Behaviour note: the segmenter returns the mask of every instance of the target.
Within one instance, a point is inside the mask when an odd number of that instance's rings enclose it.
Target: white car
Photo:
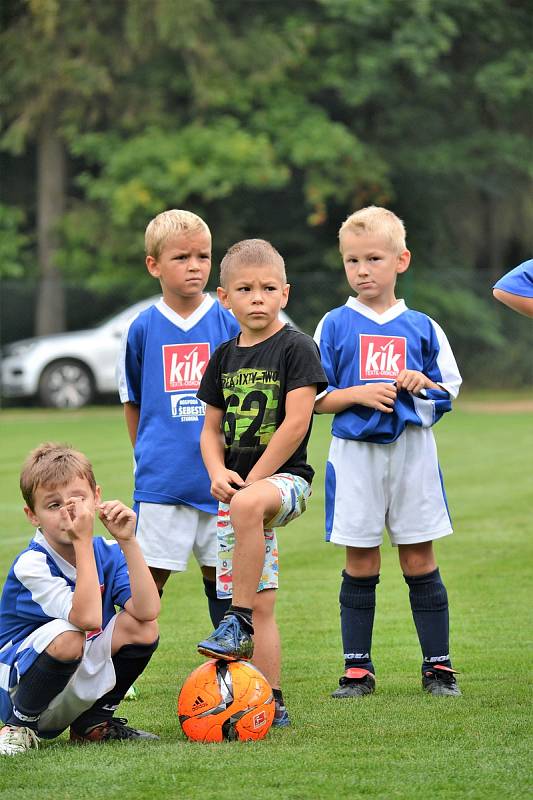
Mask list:
[[[136,303],[92,329],[44,336],[21,340],[6,345],[2,351],[1,376],[1,393],[4,398],[36,398],[41,405],[59,408],[79,408],[90,403],[100,394],[118,393],[115,371],[122,335],[130,320],[143,310],[159,300],[160,296],[156,295]],[[281,312],[279,318],[294,325],[287,315]]]

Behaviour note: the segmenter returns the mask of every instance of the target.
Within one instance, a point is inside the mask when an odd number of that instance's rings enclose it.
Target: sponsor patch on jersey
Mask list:
[[[396,378],[400,371],[406,368],[406,338],[399,336],[388,336],[364,334],[360,334],[360,380],[383,380]]]
[[[174,394],[170,396],[172,417],[177,418],[182,422],[196,422],[205,416],[205,404],[193,393],[183,393],[179,394]]]
[[[198,389],[210,356],[210,346],[208,342],[198,343],[163,345],[163,359],[165,392],[173,392],[194,389]]]

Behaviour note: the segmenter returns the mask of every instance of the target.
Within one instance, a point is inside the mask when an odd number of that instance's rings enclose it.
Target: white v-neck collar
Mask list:
[[[161,297],[156,304],[156,309],[164,316],[171,322],[183,331],[187,331],[194,327],[211,308],[215,301],[208,293],[202,302],[191,315],[185,318],[180,315],[168,306]]]
[[[63,558],[49,543],[40,529],[37,529],[33,540],[46,550],[58,565],[62,572],[70,579],[75,581],[77,574],[75,566]]]
[[[382,325],[396,318],[406,311],[407,307],[403,299],[399,300],[382,314],[379,314],[368,306],[360,302],[357,298],[350,296],[346,302],[346,306],[359,313],[378,324]]]

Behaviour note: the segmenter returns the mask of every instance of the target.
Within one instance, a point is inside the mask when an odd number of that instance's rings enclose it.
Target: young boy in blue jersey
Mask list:
[[[201,439],[202,454],[211,480],[211,493],[219,501],[217,586],[221,597],[232,597],[232,604],[218,628],[197,647],[202,654],[227,660],[252,658],[272,686],[276,703],[275,726],[290,724],[280,686],[280,640],[273,610],[278,582],[278,548],[274,529],[304,513],[314,472],[308,463],[306,454],[316,393],[327,385],[314,340],[280,321],[278,312],[287,304],[289,290],[283,258],[269,242],[259,239],[241,241],[229,249],[221,263],[219,297],[226,308],[231,308],[241,327],[240,335],[216,349],[203,377],[198,396],[207,404],[205,423]],[[252,637],[255,629],[255,652]]]
[[[346,304],[327,313],[319,324],[315,335],[329,383],[326,391],[316,400],[316,411],[334,414],[331,443],[326,470],[326,540],[346,546],[346,564],[340,590],[341,628],[346,671],[332,697],[347,698],[371,694],[375,688],[375,669],[370,655],[383,529],[387,528],[392,544],[398,547],[400,565],[409,589],[411,608],[422,651],[422,687],[432,695],[460,695],[449,655],[448,597],[433,553],[433,541],[452,532],[431,426],[451,407],[451,399],[457,396],[461,380],[453,354],[442,329],[425,314],[408,309],[403,301],[395,298],[396,277],[407,270],[410,260],[402,221],[389,210],[371,206],[349,216],[339,231],[340,250],[349,284],[356,294]]]
[[[533,317],[533,259],[524,262],[507,273],[497,282],[493,288],[493,297],[517,312],[528,317]]]
[[[160,598],[135,536],[135,513],[117,500],[103,501],[91,466],[84,455],[68,447],[47,442],[30,453],[22,469],[20,483],[28,519],[37,530],[28,547],[17,556],[9,572],[0,601],[0,717],[5,724],[0,731],[0,755],[15,755],[37,747],[40,738],[54,738],[70,726],[70,739],[76,742],[102,742],[119,739],[137,740],[158,739],[156,735],[126,726],[127,719],[112,717],[129,686],[143,672],[157,646]],[[92,536],[96,514],[116,542]]]
[[[137,537],[160,593],[171,573],[185,571],[192,551],[201,568],[212,623],[218,625],[229,603],[217,598],[215,581],[217,554],[216,518],[217,503],[210,493],[210,482],[200,454],[200,435],[204,420],[204,406],[196,394],[209,359],[218,345],[236,335],[239,329],[236,319],[204,291],[211,270],[211,236],[208,226],[199,216],[185,210],[169,210],[158,215],[148,225],[145,233],[146,265],[149,272],[161,285],[163,299],[134,318],[125,334],[118,369],[120,398],[124,405],[126,423],[134,450],[135,466],[134,498],[138,515]]]

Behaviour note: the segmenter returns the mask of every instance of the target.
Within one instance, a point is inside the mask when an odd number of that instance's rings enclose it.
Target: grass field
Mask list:
[[[281,588],[277,610],[284,646],[283,687],[293,722],[292,728],[271,731],[263,742],[204,745],[186,742],[180,730],[175,711],[177,689],[188,673],[201,662],[194,644],[211,629],[197,566],[167,583],[161,619],[161,646],[139,684],[140,700],[122,705],[120,711],[134,725],[159,733],[160,743],[104,745],[78,748],[68,745],[65,735],[24,756],[0,762],[0,798],[52,800],[87,798],[161,799],[320,798],[382,800],[526,798],[531,795],[531,632],[531,578],[533,518],[533,411],[521,408],[486,406],[482,395],[464,402],[435,430],[456,533],[437,546],[438,560],[450,596],[453,664],[461,671],[462,698],[432,698],[421,693],[419,671],[420,657],[406,591],[393,548],[384,546],[373,647],[378,676],[378,693],[359,701],[334,701],[328,697],[342,671],[337,599],[344,552],[322,542],[323,468],[329,437],[329,419],[317,418],[309,451],[317,472],[311,510],[281,533]],[[18,487],[19,467],[28,450],[43,440],[67,441],[89,454],[106,498],[117,496],[128,502],[132,487],[131,455],[120,408],[110,406],[69,413],[27,409],[3,411],[0,416],[0,573],[5,574],[14,556],[32,536],[24,517]]]

